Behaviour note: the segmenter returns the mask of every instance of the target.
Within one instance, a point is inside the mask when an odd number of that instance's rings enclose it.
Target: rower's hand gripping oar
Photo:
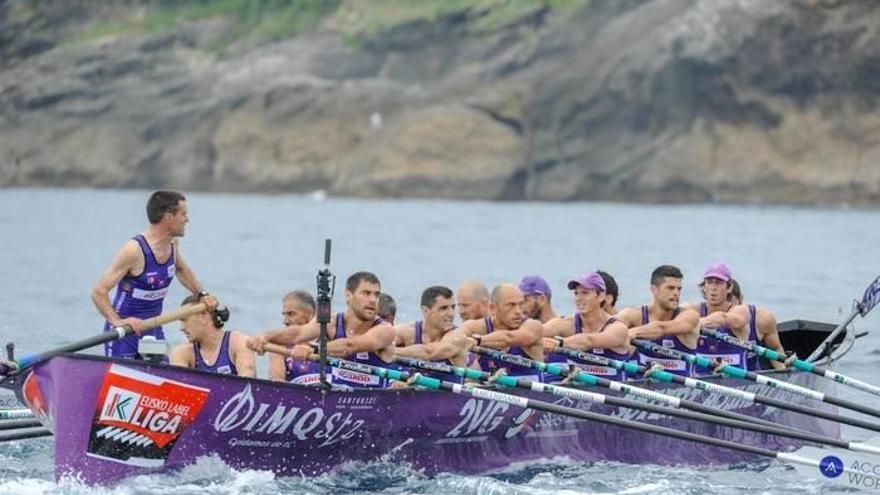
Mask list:
[[[653,380],[661,382],[678,384],[707,392],[739,398],[750,403],[758,403],[814,417],[828,420],[873,431],[880,432],[880,425],[857,418],[852,418],[815,408],[795,403],[791,403],[775,398],[765,396],[751,392],[689,377],[673,374],[661,369],[656,369],[630,362],[626,362],[592,354],[564,347],[560,347],[554,351],[571,358],[617,369],[632,375],[643,374]]]
[[[359,372],[397,381],[407,381],[412,377],[414,384],[432,389],[448,391],[454,393],[572,417],[670,437],[679,439],[776,459],[792,465],[801,473],[813,477],[823,476],[829,481],[845,486],[857,488],[880,488],[880,475],[873,472],[880,473],[880,457],[867,454],[859,454],[826,450],[808,450],[801,449],[791,453],[778,452],[760,447],[740,444],[734,442],[608,416],[491,390],[447,382],[418,374],[357,363],[328,357],[327,362],[333,367]],[[841,455],[852,461],[847,464],[841,463]],[[312,355],[311,360],[317,360],[318,356]]]
[[[519,388],[599,404],[605,404],[625,408],[645,411],[668,416],[678,417],[769,434],[861,452],[871,453],[880,455],[880,447],[873,445],[847,441],[835,438],[827,437],[808,432],[781,427],[769,426],[749,421],[734,420],[712,415],[656,405],[563,386],[556,384],[546,384],[531,380],[504,375],[496,376],[487,372],[435,362],[402,357],[396,357],[394,362],[411,368],[448,373],[468,379],[486,382],[491,379],[493,383],[513,388]]]
[[[719,365],[704,357],[683,352],[648,341],[641,339],[632,339],[632,344],[642,349],[674,359],[684,360],[693,365],[719,372],[729,376],[751,381],[789,392],[818,401],[827,403],[880,418],[880,410],[850,401],[831,396],[818,391],[745,370],[741,368],[723,364]]]
[[[127,326],[114,327],[111,331],[100,333],[85,339],[64,345],[47,351],[26,356],[15,360],[12,367],[0,365],[0,375],[6,375],[13,371],[25,369],[37,363],[59,354],[75,352],[119,339],[132,332],[131,328]],[[144,329],[153,328],[206,311],[207,307],[203,302],[198,304],[186,305],[172,311],[144,320]]]

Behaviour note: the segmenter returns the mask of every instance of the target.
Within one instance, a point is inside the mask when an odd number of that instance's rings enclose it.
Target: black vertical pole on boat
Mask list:
[[[326,379],[327,335],[327,331],[328,325],[331,319],[331,301],[335,284],[335,278],[329,270],[331,249],[331,239],[325,239],[324,264],[324,268],[318,272],[317,279],[317,320],[320,326],[319,341],[319,354],[320,358],[319,365],[320,386],[325,389],[329,389],[329,384]]]

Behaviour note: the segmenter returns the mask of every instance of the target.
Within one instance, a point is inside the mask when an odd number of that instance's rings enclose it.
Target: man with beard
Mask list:
[[[630,339],[643,339],[687,353],[694,353],[699,336],[699,316],[696,311],[680,308],[679,303],[682,286],[683,274],[678,268],[670,265],[663,265],[652,271],[650,288],[653,300],[649,304],[626,309],[617,314],[617,318],[628,325]],[[638,349],[636,353],[639,364],[658,364],[668,372],[685,376],[693,376],[693,366],[684,360],[674,359],[649,351]]]
[[[501,283],[492,290],[490,309],[491,315],[479,320],[467,320],[462,325],[462,329],[472,340],[472,344],[495,349],[534,360],[543,361],[543,325],[537,320],[525,318],[523,311],[524,297],[518,287],[509,283]],[[497,369],[503,369],[511,376],[539,381],[540,377],[537,371],[528,368],[509,365],[503,362],[490,359],[486,356],[479,356],[474,365],[485,371],[493,371]]]
[[[526,317],[539,320],[543,324],[558,316],[551,305],[552,292],[546,280],[539,276],[534,275],[524,277],[518,286],[524,297],[524,312]]]
[[[466,334],[454,328],[455,303],[452,290],[443,286],[432,286],[424,290],[421,297],[421,310],[423,319],[410,324],[395,327],[396,334],[395,345],[395,355],[429,361],[436,361],[455,366],[463,367],[467,365],[468,350]],[[446,381],[461,382],[461,378],[454,374],[420,370],[421,373]]]
[[[458,309],[461,321],[474,320],[482,319],[489,315],[490,296],[487,288],[482,282],[475,280],[469,280],[464,282],[459,286],[456,298],[458,305]]]
[[[764,346],[786,355],[780,340],[775,316],[766,308],[744,303],[739,285],[732,277],[724,265],[713,265],[707,271],[707,276],[713,269],[716,276],[705,278],[702,286],[705,302],[699,305],[702,327],[714,329],[730,334],[739,339]],[[753,371],[761,369],[760,359],[756,354],[736,347],[742,354],[742,364],[733,365]],[[701,336],[701,340],[721,346],[735,347],[720,342],[710,337]],[[776,369],[785,369],[785,364],[770,360],[769,365]],[[717,281],[720,276],[722,280],[725,275],[731,278],[723,285]],[[722,296],[727,298],[727,304],[718,303]],[[716,269],[720,266],[724,269]]]
[[[621,381],[626,379],[626,373],[611,367],[602,366],[565,357],[552,352],[561,345],[567,347],[613,359],[626,361],[631,358],[633,350],[629,343],[627,325],[605,311],[602,306],[606,298],[606,288],[603,278],[597,273],[589,273],[568,282],[568,288],[573,291],[576,311],[573,316],[555,318],[544,325],[544,349],[551,353],[546,362],[572,363],[595,375]],[[545,381],[560,379],[545,374]]]
[[[381,285],[377,276],[370,272],[360,271],[353,274],[347,279],[345,292],[346,308],[345,313],[337,313],[333,320],[334,326],[328,332],[327,352],[328,356],[339,357],[369,365],[387,367],[393,362],[394,328],[376,315]],[[304,325],[294,325],[261,334],[249,339],[248,347],[262,353],[266,343],[294,346],[290,356],[295,360],[305,360],[316,351],[314,341],[319,337],[320,327],[318,321],[314,319]],[[384,388],[389,385],[387,380],[376,376],[342,369],[331,368],[333,385],[361,388]],[[313,345],[301,345],[311,341]]]
[[[722,263],[710,265],[705,271],[700,286],[705,302],[688,304],[681,306],[698,312],[701,318],[701,326],[717,329],[721,333],[743,340],[748,340],[748,327],[743,325],[732,327],[728,321],[729,311],[735,306],[730,300],[732,275],[728,267]],[[746,352],[741,348],[707,336],[699,335],[696,353],[717,363],[722,363],[744,369],[746,362]],[[697,370],[699,374],[710,374],[712,371]]]

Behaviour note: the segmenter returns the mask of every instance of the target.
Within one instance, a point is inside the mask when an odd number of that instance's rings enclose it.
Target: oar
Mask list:
[[[853,310],[846,320],[840,325],[818,346],[814,350],[805,360],[809,362],[815,361],[820,356],[824,349],[826,343],[834,342],[834,340],[840,332],[844,330],[853,320],[857,315],[866,316],[877,304],[880,299],[880,277],[878,277],[866,288],[861,301],[855,301]]]
[[[493,377],[495,383],[509,387],[526,389],[538,392],[600,404],[604,404],[631,409],[641,410],[668,416],[678,417],[779,436],[832,446],[860,452],[880,454],[880,447],[868,444],[847,441],[806,432],[802,432],[785,428],[773,427],[746,421],[733,420],[712,415],[671,408],[592,392],[504,375]],[[396,357],[395,362],[408,367],[453,374],[467,379],[483,381],[493,379],[491,373],[435,362],[402,357]]]
[[[833,371],[816,365],[810,362],[798,359],[793,359],[790,364],[795,368],[799,370],[809,372],[865,392],[880,396],[880,387],[868,383]],[[773,361],[785,362],[787,357],[774,350],[762,346],[752,342],[740,340],[730,335],[715,330],[702,328],[700,333],[734,346],[754,352],[760,356]]]
[[[10,420],[4,420],[0,421],[0,430],[9,430],[32,427],[41,426],[41,424],[38,420],[34,419],[14,419]]]
[[[642,349],[675,359],[682,359],[691,364],[726,374],[733,377],[751,381],[786,391],[818,401],[827,403],[880,418],[880,410],[828,395],[818,391],[772,378],[729,365],[718,365],[706,358],[683,352],[648,341],[641,339],[633,339],[632,343]]]
[[[718,447],[745,453],[776,459],[791,465],[802,474],[812,477],[823,476],[829,481],[845,486],[857,488],[874,488],[880,486],[880,474],[875,474],[872,469],[880,473],[880,458],[869,454],[852,454],[829,450],[815,450],[806,451],[802,449],[789,453],[779,452],[761,447],[746,445],[724,440],[599,414],[491,390],[447,382],[425,376],[328,357],[327,361],[331,366],[399,381],[408,381],[411,377],[416,385],[513,405],[616,426],[630,429]],[[841,463],[841,454],[851,462]],[[317,360],[317,356],[312,355],[310,359]]]
[[[672,408],[682,408],[735,420],[765,424],[763,425],[791,429],[772,422],[746,415],[711,407],[695,402],[654,391],[615,381],[604,379],[578,369],[573,380],[589,385],[603,387],[637,397],[658,402]],[[486,355],[493,359],[517,366],[534,369],[542,372],[564,377],[569,376],[569,372],[567,368],[555,363],[546,363],[488,348],[473,345],[471,352]]]
[[[13,368],[0,363],[0,375],[5,375],[16,369],[21,370],[54,356],[65,353],[75,352],[119,339],[131,332],[130,328],[126,326],[114,327],[111,331],[100,333],[85,339],[71,343],[40,353],[34,354],[15,360]],[[144,320],[145,328],[154,328],[208,310],[204,303],[182,306],[175,310]]]
[[[34,413],[30,409],[22,408],[20,409],[16,409],[0,410],[0,420],[13,419],[30,418],[34,417]]]
[[[26,428],[7,431],[0,431],[0,442],[19,440],[43,437],[52,435],[51,431],[47,428],[41,426],[39,427]]]
[[[656,369],[650,371],[650,379],[668,383],[674,383],[704,391],[724,395],[736,397],[751,403],[758,403],[811,416],[845,424],[873,431],[880,432],[880,425],[856,418],[851,418],[811,407],[785,401],[742,390],[688,377],[673,374],[661,369]],[[562,347],[555,350],[568,357],[625,371],[630,374],[644,374],[650,369],[646,366],[631,362],[626,362],[595,355],[568,348]]]

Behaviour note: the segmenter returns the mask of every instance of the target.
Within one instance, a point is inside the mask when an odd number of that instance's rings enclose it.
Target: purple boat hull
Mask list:
[[[719,465],[752,461],[755,456],[592,422],[439,391],[416,390],[324,391],[307,387],[92,356],[63,355],[38,364],[23,382],[20,392],[25,401],[55,434],[55,477],[72,474],[89,483],[108,483],[127,476],[176,469],[195,462],[200,456],[215,455],[232,467],[270,470],[281,475],[311,475],[327,471],[344,462],[384,459],[405,463],[429,473],[444,472],[479,473],[502,469],[514,463],[557,458],[580,462],[605,460],[632,463]],[[528,392],[505,389],[518,395],[786,452],[802,446],[800,442],[779,437]],[[650,388],[824,435],[838,437],[841,431],[836,423],[694,390],[646,383]],[[717,382],[803,404],[807,399],[737,380],[721,379]],[[822,384],[814,375],[781,373],[779,378],[814,388]],[[811,407],[834,408],[813,403]]]

